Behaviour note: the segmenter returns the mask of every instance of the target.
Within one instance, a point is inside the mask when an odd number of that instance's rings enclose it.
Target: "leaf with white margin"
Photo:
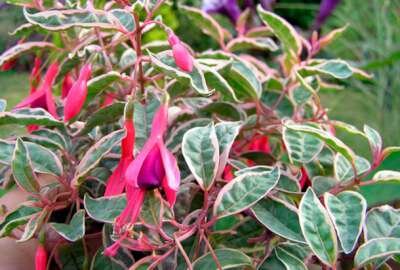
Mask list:
[[[351,66],[346,62],[342,60],[334,59],[330,60],[324,60],[317,64],[318,65],[305,66],[300,68],[298,72],[303,76],[305,77],[315,75],[328,75],[333,77],[337,79],[344,79],[348,78],[353,75],[353,70]]]
[[[40,212],[31,217],[27,224],[25,226],[23,233],[21,237],[17,242],[24,242],[32,238],[37,231],[42,225],[46,218],[49,213],[49,208],[46,207]]]
[[[113,132],[107,135],[102,138],[91,147],[85,154],[82,158],[76,169],[75,175],[73,180],[73,184],[78,185],[84,176],[92,169],[97,166],[97,165],[105,155],[109,153],[115,145],[119,144],[121,140],[125,137],[126,133],[124,129],[122,129]]]
[[[342,247],[345,253],[348,254],[352,252],[356,245],[359,237],[361,233],[365,218],[367,206],[366,200],[359,193],[352,191],[344,191],[335,196],[329,193],[324,193],[324,201],[329,214],[334,224]]]
[[[372,128],[367,125],[364,125],[364,132],[367,138],[371,149],[373,154],[375,155],[380,153],[382,149],[383,145],[382,138],[379,133],[379,132]]]
[[[260,50],[277,51],[278,47],[274,41],[270,38],[266,37],[255,38],[243,37],[238,37],[228,42],[227,46],[227,50],[231,52],[249,50]]]
[[[400,238],[400,209],[396,209],[389,205],[385,205],[379,207],[373,208],[367,213],[366,218],[364,229],[364,238],[368,240],[384,237],[391,237]]]
[[[400,254],[400,238],[385,237],[381,237],[383,238],[378,238],[370,240],[359,247],[355,255],[354,259],[355,267],[359,268],[380,258]]]
[[[194,63],[192,72],[187,72],[183,71],[177,67],[174,59],[172,55],[171,51],[165,51],[157,54],[153,54],[150,52],[148,52],[151,59],[151,62],[155,67],[171,77],[176,78],[184,83],[188,83],[194,90],[200,94],[205,95],[209,95],[213,92],[209,90],[205,79],[203,71],[199,67],[195,60]]]
[[[265,10],[258,4],[257,9],[258,13],[263,22],[270,28],[280,41],[284,51],[290,58],[296,58],[300,54],[302,46],[300,38],[296,31],[286,20],[279,16],[271,12]]]
[[[85,194],[84,199],[84,206],[88,215],[93,219],[100,222],[113,223],[115,218],[123,211],[126,205],[126,196],[124,195],[105,197],[96,198],[92,198],[87,194]]]
[[[205,190],[211,188],[217,174],[219,159],[219,146],[214,124],[212,123],[204,127],[195,127],[186,132],[182,141],[182,153],[187,164],[190,170],[201,187]]]
[[[7,61],[9,61],[18,57],[22,54],[30,52],[33,50],[42,49],[55,48],[54,44],[47,42],[40,42],[35,41],[31,42],[24,42],[20,44],[18,44],[10,48],[1,54],[0,59],[0,66],[1,66]]]
[[[400,181],[400,173],[399,171],[385,170],[381,170],[383,171],[379,171],[374,175],[372,180],[377,181],[375,182],[384,181]]]
[[[276,185],[279,179],[280,175],[279,167],[275,167],[273,170],[262,173],[245,173],[233,179],[220,190],[215,201],[214,208],[214,215],[221,217],[232,215],[240,212],[254,205],[268,194]]]
[[[23,125],[27,125],[34,124],[32,125],[50,126],[63,127],[64,123],[56,119],[50,114],[45,110],[41,108],[24,108],[16,110],[10,112],[0,112],[0,125],[16,124]]]
[[[353,151],[345,144],[340,140],[331,134],[326,131],[314,127],[306,126],[308,125],[291,124],[287,124],[286,127],[293,130],[306,133],[314,136],[322,140],[331,148],[335,151],[341,153],[344,157],[350,161],[354,161],[355,159],[355,155]]]
[[[307,270],[307,268],[303,261],[302,261],[298,258],[286,250],[277,246],[275,249],[275,253],[277,257],[285,266],[287,270]]]
[[[229,269],[241,269],[244,267],[252,267],[252,259],[240,251],[233,249],[223,248],[214,250],[216,257],[217,257],[222,270]],[[196,260],[193,264],[193,270],[202,270],[206,269],[211,270],[218,269],[214,259],[211,253],[207,253]]]
[[[353,168],[351,164],[342,154],[338,153],[337,153],[334,159],[334,169],[335,177],[338,181],[342,182],[346,182],[352,180],[354,177],[354,172]],[[368,160],[364,158],[359,156],[355,156],[355,161],[354,163],[356,171],[358,176],[368,171],[371,167],[371,166]]]
[[[289,204],[277,199],[268,198],[260,201],[251,208],[254,214],[258,221],[259,221],[272,232],[285,238],[294,241],[298,242],[305,243],[300,226],[298,212],[296,208]]]
[[[321,151],[324,145],[322,141],[314,136],[308,134],[303,132],[298,132],[290,129],[286,127],[283,127],[283,139],[289,155],[291,162],[307,163],[313,161]]]
[[[189,18],[191,18],[192,22],[199,28],[207,35],[208,35],[214,39],[218,42],[220,42],[224,41],[225,36],[229,33],[221,27],[219,23],[210,15],[206,13],[206,12],[196,8],[185,6],[181,6],[181,8]]]
[[[240,122],[221,122],[215,125],[215,130],[218,142],[219,148],[219,162],[217,176],[221,175],[224,169],[227,162],[232,145],[236,137],[239,133],[242,123]]]
[[[85,210],[81,209],[74,214],[69,224],[59,223],[50,223],[50,226],[60,235],[64,238],[69,241],[74,242],[84,237],[85,233]]]
[[[313,188],[308,188],[301,200],[299,207],[299,219],[304,238],[315,255],[324,263],[330,266],[335,265],[338,254],[338,245],[334,227],[328,213],[319,200],[312,189]]]

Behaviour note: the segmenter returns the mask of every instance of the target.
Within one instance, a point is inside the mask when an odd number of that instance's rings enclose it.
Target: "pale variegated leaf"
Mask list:
[[[355,266],[359,268],[378,259],[392,255],[396,255],[400,254],[400,242],[399,238],[384,237],[380,238],[376,238],[368,241],[359,247],[354,258],[354,262]]]
[[[244,267],[251,267],[252,263],[251,258],[246,255],[239,250],[231,249],[223,248],[225,249],[217,249],[214,251],[217,258],[223,270],[228,269],[240,269]],[[214,259],[211,253],[207,253],[196,260],[193,264],[193,270],[199,270],[210,269],[208,270],[218,269]]]
[[[326,207],[331,218],[334,224],[342,247],[345,253],[348,254],[353,251],[357,243],[357,241],[361,233],[365,218],[366,212],[367,204],[363,196],[356,192],[352,191],[344,191],[335,196],[325,192],[324,198]]]
[[[371,168],[371,166],[368,160],[364,158],[359,156],[355,156],[355,163],[354,161],[355,169],[352,165],[342,154],[338,153],[337,153],[334,160],[334,170],[336,179],[341,182],[346,182],[351,180],[355,178],[354,172],[354,168],[357,172],[357,176],[361,175],[366,172]]]

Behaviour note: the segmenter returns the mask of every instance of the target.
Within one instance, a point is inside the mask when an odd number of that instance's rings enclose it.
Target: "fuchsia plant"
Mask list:
[[[400,183],[400,172],[382,169],[382,163],[392,154],[400,151],[399,147],[385,147],[378,132],[367,125],[362,131],[352,125],[331,119],[319,96],[322,92],[340,90],[342,81],[353,77],[369,81],[371,76],[342,60],[320,58],[319,53],[346,29],[338,29],[321,37],[314,33],[311,41],[305,40],[286,20],[258,6],[259,25],[249,26],[249,12],[240,13],[235,30],[224,29],[211,15],[197,9],[164,1],[125,1],[8,1],[22,6],[27,22],[13,32],[24,41],[0,55],[0,64],[5,70],[24,53],[35,57],[30,78],[30,94],[13,108],[6,110],[6,100],[1,100],[0,124],[6,128],[8,124],[27,126],[29,132],[14,134],[0,141],[1,180],[3,196],[20,191],[30,194],[23,204],[8,206],[0,224],[0,237],[10,237],[21,242],[40,238],[35,261],[36,269],[207,269],[388,269],[398,267],[400,244],[400,212],[389,198],[378,207],[370,194]],[[176,34],[180,16],[186,16],[191,25],[181,27],[199,28],[214,41],[213,49],[200,52],[190,46],[190,36],[181,40]],[[343,141],[343,136],[370,145],[370,155],[363,156]],[[42,41],[31,38],[35,34],[40,34]]]

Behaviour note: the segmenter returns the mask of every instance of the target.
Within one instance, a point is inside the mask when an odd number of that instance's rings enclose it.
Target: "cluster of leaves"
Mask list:
[[[341,60],[326,60],[313,57],[345,29],[338,29],[322,37],[313,36],[311,41],[302,38],[291,25],[276,14],[257,8],[262,25],[248,27],[249,11],[242,13],[233,32],[229,32],[210,16],[200,10],[185,6],[175,6],[165,1],[47,1],[11,0],[7,2],[21,5],[27,22],[12,33],[25,40],[1,55],[0,66],[24,54],[33,53],[48,60],[40,69],[46,69],[50,62],[59,61],[60,69],[51,90],[58,96],[63,86],[64,77],[69,73],[77,80],[81,66],[90,61],[93,76],[87,83],[87,98],[80,113],[67,121],[61,121],[62,107],[67,104],[61,98],[56,101],[56,114],[35,106],[6,110],[6,101],[1,102],[0,125],[16,124],[41,127],[25,135],[0,141],[1,175],[5,191],[14,186],[31,194],[26,202],[6,214],[0,225],[0,237],[16,237],[21,242],[34,238],[56,238],[44,244],[50,256],[47,262],[49,269],[244,269],[344,269],[368,267],[388,269],[400,259],[400,211],[388,205],[371,208],[359,190],[380,183],[400,184],[400,172],[379,170],[380,163],[391,153],[400,151],[398,147],[384,148],[380,134],[366,125],[362,131],[346,123],[330,120],[318,97],[318,92],[337,87],[337,83],[352,76],[364,78],[369,75]],[[124,243],[110,258],[104,255],[104,249],[121,240],[120,230],[113,225],[129,200],[125,195],[104,196],[105,187],[121,155],[120,143],[127,135],[124,126],[124,108],[133,105],[134,141],[134,156],[138,156],[151,134],[154,113],[164,104],[166,94],[169,98],[168,129],[163,140],[178,163],[181,181],[173,209],[164,198],[165,188],[147,189],[138,219],[126,229]],[[167,15],[181,12],[193,25],[220,44],[220,49],[193,53],[193,66],[190,71],[182,70],[171,52],[164,30],[172,31],[176,26],[168,24]],[[336,129],[370,143],[371,157],[361,157],[335,135]],[[44,41],[29,41],[32,34],[40,34]]]

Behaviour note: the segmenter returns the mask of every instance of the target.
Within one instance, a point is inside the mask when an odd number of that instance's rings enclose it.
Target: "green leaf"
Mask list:
[[[91,198],[88,194],[85,194],[84,199],[84,206],[89,217],[99,222],[109,223],[113,223],[115,218],[123,211],[126,205],[126,196],[122,195],[109,197]]]
[[[123,270],[127,268],[125,268],[114,261],[114,260],[107,256],[103,255],[103,251],[104,251],[101,247],[95,254],[93,258],[91,263],[90,270]]]
[[[305,66],[301,68],[300,68],[298,72],[304,77],[308,76],[317,75],[328,75],[333,77],[337,79],[344,79],[348,78],[353,75],[353,71],[352,69],[347,62],[341,60],[337,60],[333,59],[334,60],[324,60],[320,63],[316,65],[309,66]]]
[[[258,270],[287,270],[286,266],[279,260],[275,252],[270,252],[272,253],[266,258],[265,259],[257,269]],[[272,250],[274,251],[276,249]]]
[[[137,56],[135,50],[131,49],[133,48],[127,48],[122,54],[120,58],[119,63],[120,68],[124,70],[126,68],[134,66],[136,59],[137,61]]]
[[[222,122],[215,125],[215,130],[218,142],[219,148],[219,160],[218,171],[217,175],[221,175],[224,169],[227,162],[232,145],[236,137],[239,133],[241,126],[241,122]]]
[[[223,96],[225,98],[228,100],[232,100],[236,102],[240,102],[237,96],[236,95],[235,91],[223,76],[212,68],[208,68],[204,66],[202,68],[204,72],[206,83],[209,88],[213,89],[218,92],[220,92]]]
[[[171,51],[165,51],[156,55],[152,54],[153,53],[148,52],[150,57],[152,61],[151,61],[155,68],[160,70],[165,73],[165,74],[178,79],[181,83],[188,84],[198,93],[204,95],[208,95],[212,93],[208,88],[205,79],[203,71],[199,68],[196,62],[194,62],[193,70],[189,73],[183,71],[177,67],[174,59],[170,52]]]
[[[94,127],[102,125],[111,124],[117,122],[119,118],[123,115],[125,103],[119,102],[115,102],[115,103],[100,109],[92,113],[88,118],[83,129],[79,132],[81,135],[89,133]]]
[[[226,120],[241,121],[245,120],[246,116],[246,113],[234,103],[226,102],[212,102],[198,109],[197,111],[199,115],[200,116],[208,118],[218,117],[220,119]]]
[[[276,167],[271,170],[268,170],[262,173],[245,173],[233,179],[220,190],[216,199],[214,207],[214,215],[221,217],[238,213],[254,205],[264,197],[274,188],[278,181],[280,176],[280,172],[279,167]]]
[[[214,250],[216,256],[223,270],[228,269],[241,269],[244,267],[252,267],[252,262],[251,258],[246,255],[239,250],[231,249],[223,248],[225,249],[218,249]],[[203,269],[212,270],[219,270],[211,254],[207,253],[196,260],[193,264],[193,270],[205,270]]]
[[[56,130],[41,128],[41,129],[34,131],[30,134],[36,135],[41,137],[46,138],[51,141],[54,145],[57,145],[57,148],[61,150],[66,149],[69,147],[69,143],[67,143],[66,139],[61,133]]]
[[[110,72],[100,75],[89,80],[87,84],[88,90],[87,100],[89,101],[93,99],[93,97],[100,93],[108,87],[113,83],[121,79],[123,77],[119,73],[114,71],[110,71]]]
[[[189,130],[192,128],[197,127],[203,127],[208,125],[211,123],[211,119],[205,118],[198,118],[186,122],[180,125],[174,130],[170,133],[167,140],[166,139],[166,144],[169,149],[174,152],[177,152],[180,148],[184,134]],[[0,145],[0,162],[1,160],[1,143]]]
[[[104,29],[118,29],[121,25],[130,29],[134,26],[127,16],[127,11],[121,14],[120,9],[114,14],[112,9],[109,13],[101,10],[76,9],[56,10],[49,10],[35,13],[31,13],[26,9],[24,9],[24,15],[28,22],[34,25],[37,25],[47,30],[54,31],[59,31],[68,29],[72,27],[76,27],[91,28],[96,27]]]
[[[338,184],[338,182],[335,178],[331,177],[321,176],[317,176],[312,178],[312,186],[317,196],[320,196],[327,192]]]
[[[290,118],[293,116],[294,110],[294,105],[288,97],[287,95],[284,95],[283,99],[280,99],[281,93],[282,92],[275,91],[265,90],[265,83],[264,85],[264,90],[262,94],[261,99],[262,103],[268,106],[269,107],[275,107],[276,102],[280,101],[278,106],[276,107],[275,112],[279,118]]]
[[[146,196],[141,209],[140,216],[141,220],[146,223],[148,224],[155,225],[159,225],[162,217],[164,208],[159,197],[155,195],[155,192],[147,192]]]
[[[187,164],[190,170],[199,184],[204,190],[208,190],[214,182],[217,173],[219,160],[219,147],[214,125],[213,123],[205,127],[195,127],[186,132],[183,138],[182,145],[182,153]]]
[[[23,142],[29,155],[32,165],[34,171],[40,173],[44,173],[56,175],[62,175],[62,164],[58,158],[53,152],[46,148],[37,144],[29,142]],[[11,142],[0,140],[0,162],[7,165],[11,164],[15,147],[15,143]]]
[[[357,268],[361,267],[377,259],[388,256],[400,254],[400,242],[399,238],[381,237],[383,238],[378,238],[370,240],[359,247],[354,258],[354,263]]]
[[[107,15],[108,15],[108,19],[115,25],[119,28],[124,30],[128,32],[132,32],[135,30],[136,24],[135,26],[135,21],[133,15],[128,10],[120,9],[114,9],[110,11],[109,11]]]
[[[261,83],[250,66],[243,61],[239,60],[240,59],[235,59],[232,64],[231,69],[223,70],[221,74],[235,92],[238,99],[243,100],[250,99],[248,98],[255,99],[259,99],[261,95],[262,89]]]
[[[373,176],[373,180],[377,182],[384,181],[389,182],[400,182],[400,173],[399,171],[383,170],[381,171],[379,171]]]
[[[271,231],[276,234],[290,240],[304,243],[305,241],[301,231],[297,209],[290,205],[282,201],[275,199],[268,198],[260,201],[251,208],[254,213],[256,218],[266,227]]]
[[[373,154],[378,154],[381,152],[383,145],[382,139],[379,133],[379,132],[372,128],[367,125],[364,125],[364,132],[368,140],[371,150]]]
[[[182,11],[190,18],[193,23],[207,35],[208,35],[214,39],[218,42],[220,42],[224,40],[224,36],[225,36],[224,30],[215,19],[205,12],[199,9],[191,7],[185,6],[181,6]]]
[[[97,166],[97,165],[104,156],[109,153],[114,146],[115,146],[125,137],[126,133],[124,129],[120,129],[109,134],[102,138],[89,149],[83,157],[77,167],[75,175],[73,182],[76,184],[80,184],[82,178],[92,169]]]
[[[334,170],[336,179],[340,181],[341,182],[346,182],[351,180],[354,179],[354,172],[353,168],[351,164],[342,154],[338,153],[335,157],[334,162]],[[356,171],[358,176],[366,172],[371,168],[370,164],[368,160],[364,158],[359,156],[355,156],[355,163],[354,161]]]
[[[34,50],[42,49],[55,48],[54,44],[47,42],[24,42],[20,44],[18,44],[10,48],[1,54],[0,59],[0,66],[1,66],[6,62],[14,59],[22,55],[22,54],[30,52]]]
[[[330,266],[335,265],[337,259],[338,247],[334,226],[331,221],[327,212],[311,188],[309,188],[303,196],[299,206],[299,216],[300,224],[304,237],[314,254],[324,263]]]
[[[85,210],[81,209],[82,210],[77,211],[72,218],[69,224],[59,223],[50,223],[50,226],[60,235],[64,238],[69,241],[74,242],[84,237],[85,233]]]
[[[285,266],[287,270],[307,270],[307,268],[303,262],[303,261],[298,258],[286,250],[278,246],[278,247],[275,248],[275,253],[277,257]]]
[[[316,128],[305,125],[291,124],[287,124],[286,127],[293,130],[306,133],[316,137],[322,140],[330,147],[335,151],[341,153],[344,157],[350,161],[354,161],[355,159],[355,155],[353,151],[346,145],[341,141],[326,131]]]
[[[299,132],[283,127],[283,139],[290,158],[291,162],[307,163],[313,161],[321,151],[324,145],[322,141],[314,136],[310,135],[306,133]]]
[[[142,148],[147,140],[149,138],[152,126],[152,122],[154,115],[156,111],[160,105],[160,101],[156,98],[151,98],[146,105],[142,104],[138,101],[134,102],[134,114],[133,112],[135,131],[135,152],[139,152]]]
[[[16,209],[5,216],[0,224],[0,237],[4,237],[10,235],[10,234],[13,230],[21,225],[26,224],[31,216],[41,211],[41,208],[37,207],[29,206],[25,205],[21,205]]]
[[[227,50],[233,52],[237,51],[250,50],[263,50],[274,51],[278,50],[278,47],[274,41],[270,38],[261,37],[257,38],[242,37],[238,37],[230,41],[227,45]]]
[[[19,187],[20,187],[27,192],[32,193],[38,193],[40,190],[40,186],[38,182],[35,174],[32,167],[32,163],[28,153],[28,151],[24,143],[21,139],[17,139],[11,164],[13,176]]]
[[[364,224],[367,205],[363,196],[356,192],[352,191],[344,191],[335,196],[325,192],[324,198],[325,204],[329,214],[334,224],[342,247],[345,253],[348,254],[352,252],[356,245]]]
[[[24,231],[21,237],[17,242],[24,242],[32,238],[39,228],[43,223],[48,214],[48,209],[46,208],[40,212],[31,217],[28,222],[25,226]]]
[[[282,48],[286,55],[285,63],[290,63],[289,70],[291,66],[295,63],[299,61],[298,58],[301,52],[302,46],[301,40],[299,36],[293,27],[285,20],[281,17],[271,12],[263,10],[262,6],[258,4],[257,9],[258,13],[261,19],[272,31],[275,36],[280,40]]]
[[[16,124],[23,125],[31,125],[52,126],[60,127],[64,126],[63,122],[57,120],[45,110],[40,108],[25,108],[17,110],[11,112],[0,112],[0,125]]]
[[[374,208],[369,211],[366,217],[364,232],[365,239],[369,240],[377,238],[386,237],[391,237],[400,238],[400,209],[396,209],[388,205],[378,207]]]

